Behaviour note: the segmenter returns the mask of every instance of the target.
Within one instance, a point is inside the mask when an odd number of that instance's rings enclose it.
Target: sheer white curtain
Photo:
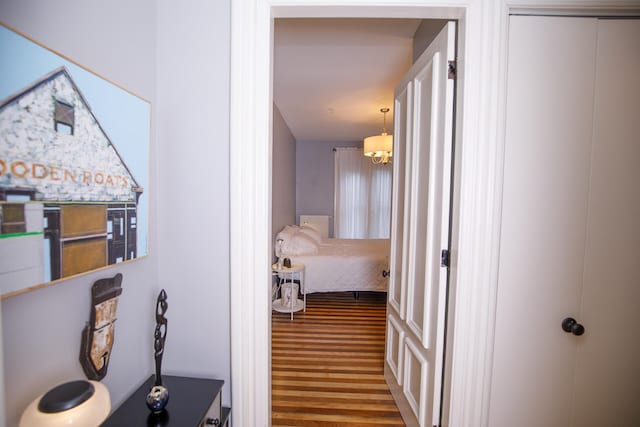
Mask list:
[[[334,167],[335,174],[334,183],[335,189],[334,234],[336,238],[389,238],[390,228],[391,182],[392,172],[391,165],[374,165],[369,158],[364,156],[361,148],[349,148],[335,148]]]

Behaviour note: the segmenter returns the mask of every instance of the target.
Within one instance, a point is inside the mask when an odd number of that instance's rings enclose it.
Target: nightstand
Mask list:
[[[155,382],[155,376],[153,375],[143,384],[107,418],[101,427],[143,427],[152,426],[199,427],[214,426],[229,427],[230,408],[221,407],[221,392],[224,381],[210,379],[163,375],[162,383],[169,391],[169,400],[163,414],[153,415],[146,405],[145,399],[148,392]]]
[[[276,286],[272,294],[272,309],[279,312],[291,314],[291,320],[293,320],[293,313],[302,310],[306,311],[306,297],[304,285],[304,276],[305,268],[304,264],[294,264],[290,267],[280,267],[279,269],[277,264],[272,264],[272,274],[278,278]],[[298,290],[302,296],[302,300],[298,296]]]

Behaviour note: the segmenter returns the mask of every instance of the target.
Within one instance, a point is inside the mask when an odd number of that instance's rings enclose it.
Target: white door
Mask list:
[[[593,18],[510,17],[506,145],[496,329],[490,411],[490,426],[640,426],[640,421],[640,285],[640,20],[601,20]],[[579,327],[563,329],[561,324],[570,317],[585,330],[581,336]]]
[[[439,425],[443,354],[445,302],[448,269],[441,266],[441,251],[449,248],[450,181],[451,169],[454,81],[448,78],[448,65],[455,57],[455,24],[449,22],[417,61],[396,88],[394,110],[394,166],[390,275],[387,311],[388,316],[385,370],[385,375],[407,425]]]

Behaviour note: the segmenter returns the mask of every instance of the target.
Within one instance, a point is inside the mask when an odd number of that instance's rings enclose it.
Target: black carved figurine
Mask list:
[[[163,288],[158,296],[156,306],[156,326],[154,334],[154,352],[156,372],[155,375],[155,383],[149,392],[146,398],[147,405],[152,412],[157,413],[162,412],[169,400],[169,393],[167,388],[162,385],[161,371],[161,367],[167,330],[167,318],[164,316],[168,308],[167,295]]]

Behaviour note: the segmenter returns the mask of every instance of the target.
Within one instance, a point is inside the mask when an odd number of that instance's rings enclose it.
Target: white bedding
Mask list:
[[[346,291],[387,291],[388,283],[388,278],[383,277],[382,272],[389,269],[389,239],[328,239],[321,242],[316,253],[290,256],[293,264],[305,264],[304,287],[305,293]]]

